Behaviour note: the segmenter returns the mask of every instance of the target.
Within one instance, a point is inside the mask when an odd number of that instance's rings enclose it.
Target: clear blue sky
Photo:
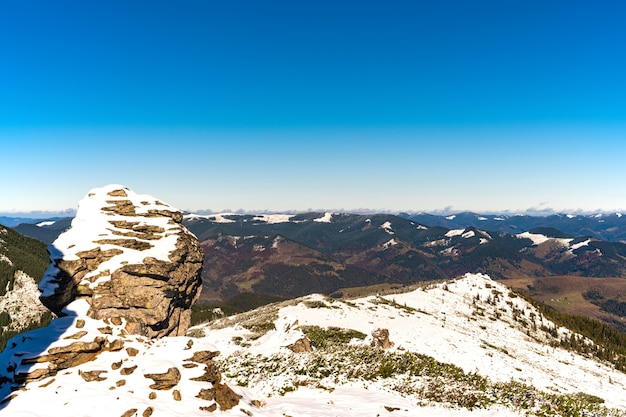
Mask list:
[[[73,209],[89,189],[111,183],[122,183],[137,192],[151,194],[181,209],[246,210],[368,209],[397,211],[470,210],[483,212],[535,208],[560,210],[626,210],[626,4],[622,1],[466,1],[238,1],[65,1],[23,1],[0,1],[0,212]]]

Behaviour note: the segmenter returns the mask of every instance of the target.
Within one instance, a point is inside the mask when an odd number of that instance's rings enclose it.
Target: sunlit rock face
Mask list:
[[[122,185],[110,185],[91,190],[80,203],[71,227],[50,246],[51,264],[40,284],[41,302],[58,315],[63,315],[63,308],[76,299],[85,299],[89,304],[88,316],[95,319],[124,320],[128,332],[154,338],[171,335],[183,335],[189,326],[192,305],[200,294],[203,253],[196,237],[182,225],[182,212],[150,196],[137,194]]]

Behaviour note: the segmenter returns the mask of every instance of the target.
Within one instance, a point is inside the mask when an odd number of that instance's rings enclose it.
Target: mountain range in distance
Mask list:
[[[508,285],[526,291],[537,299],[574,314],[581,314],[600,319],[626,331],[626,245],[622,242],[626,227],[626,217],[619,214],[529,216],[486,215],[463,213],[448,216],[427,214],[361,214],[312,212],[296,214],[233,214],[185,215],[184,225],[198,237],[204,250],[203,289],[200,302],[204,304],[230,305],[244,311],[269,302],[315,293],[351,295],[403,286],[422,281],[449,279],[468,273],[484,273],[495,279],[508,280]],[[49,243],[70,226],[71,217],[20,224],[14,227],[16,231]]]
[[[438,226],[450,229],[474,227],[484,230],[503,232],[511,234],[521,233],[534,228],[545,227],[554,228],[572,236],[588,236],[601,240],[626,242],[626,217],[621,213],[566,214],[556,213],[544,216],[517,214],[481,214],[470,212],[463,212],[452,214],[410,213],[403,212],[395,214],[384,213],[385,215],[398,216],[426,226]],[[33,237],[50,244],[58,234],[69,227],[72,217],[49,217],[35,218],[0,216],[0,225],[11,227],[23,234]],[[256,216],[256,213],[232,214],[230,215],[251,216]],[[203,217],[221,216],[225,214],[202,214]],[[276,216],[292,216],[295,214],[279,214]],[[307,216],[305,212],[297,214]]]
[[[436,215],[424,213],[414,214],[400,213],[399,216],[430,226],[439,226],[454,229],[472,226],[485,230],[502,232],[514,234],[523,232],[534,228],[545,227],[556,229],[572,236],[587,236],[602,240],[626,242],[626,216],[619,212],[613,213],[578,214],[563,214],[557,213],[543,216],[492,214],[478,214],[470,212],[464,212],[450,215]]]

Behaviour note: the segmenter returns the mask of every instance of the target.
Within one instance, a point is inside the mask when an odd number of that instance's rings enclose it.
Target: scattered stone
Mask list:
[[[82,371],[79,370],[79,375],[87,382],[99,381],[103,381],[107,379],[106,378],[99,375],[108,371],[104,370]]]
[[[107,327],[98,328],[98,331],[103,334],[107,334],[111,335],[113,333],[113,329],[109,326],[105,326]]]
[[[39,386],[40,388],[44,388],[52,384],[55,380],[55,378],[52,378],[51,380]]]
[[[256,400],[256,399],[251,401],[251,405],[258,408],[262,408],[266,406],[266,402],[261,400]]]
[[[181,394],[179,390],[173,390],[173,397],[175,401],[181,401],[182,397],[181,398]]]
[[[83,328],[85,324],[85,320],[83,319],[77,319],[76,322],[75,327],[81,329],[79,328]]]
[[[149,399],[152,400],[156,399],[157,397],[157,396],[156,392],[152,391],[151,391],[149,395]]]
[[[217,409],[217,405],[215,403],[208,406],[202,406],[198,408],[203,411],[213,412]]]
[[[208,382],[214,384],[221,382],[221,375],[216,366],[214,362],[210,361],[210,362],[206,364],[204,370],[204,374],[198,377],[190,378],[191,380],[195,381]]]
[[[79,339],[88,333],[87,331],[80,331],[72,335],[66,337],[63,339]]]
[[[15,375],[14,380],[17,384],[25,384],[29,382],[38,381],[52,376],[56,376],[57,372],[56,370],[48,368],[40,368],[31,372],[23,373],[19,373]]]
[[[111,351],[118,351],[123,349],[124,345],[124,341],[120,339],[115,339],[106,346],[106,350]]]
[[[163,390],[168,390],[172,388],[177,385],[181,378],[180,372],[176,367],[172,367],[165,373],[144,374],[144,377],[154,380],[154,384],[150,385],[150,389]]]
[[[147,407],[142,414],[142,417],[150,417],[153,413],[153,408],[151,407]]]
[[[200,399],[208,401],[212,401],[215,399],[216,393],[215,389],[211,388],[212,389],[204,389],[204,388],[200,390],[200,391],[196,396],[196,398],[200,398]]]
[[[133,408],[128,410],[121,415],[121,417],[132,417],[138,410],[139,409]]]
[[[123,368],[120,370],[120,374],[125,376],[130,375],[136,370],[137,366],[136,364],[135,366]]]
[[[131,347],[127,347],[129,348],[126,348],[127,353],[130,357],[134,357],[139,353],[138,349]]]
[[[59,371],[78,366],[87,362],[94,360],[101,351],[105,338],[97,337],[91,342],[77,341],[65,346],[59,346],[51,348],[43,354],[35,357],[21,359],[21,365],[25,365],[49,362],[48,368],[39,368],[31,372],[25,373],[20,373],[14,376],[14,382],[18,384],[22,384],[43,379],[43,378],[55,376]]]
[[[49,349],[48,352],[49,355],[55,355],[65,353],[73,353],[92,352],[96,352],[101,350],[102,345],[105,340],[97,338],[92,342],[78,341],[65,346],[54,347]]]
[[[219,405],[222,411],[228,410],[236,406],[239,402],[240,396],[235,393],[232,389],[225,384],[215,384],[214,387],[216,396],[215,400]]]
[[[119,387],[126,385],[126,381],[125,379],[121,379],[116,382],[116,386]]]
[[[193,344],[193,340],[189,339],[191,340],[188,340],[187,345],[185,349],[186,350],[188,350],[192,348]]]
[[[120,326],[122,325],[122,321],[120,317],[112,317],[110,320],[112,324],[116,326]]]
[[[198,367],[198,364],[192,363],[188,363],[181,365],[184,367],[182,368],[186,368],[189,369]]]
[[[120,361],[112,363],[111,368],[112,370],[116,370],[121,368],[123,362],[120,359]]]
[[[186,361],[190,361],[198,363],[206,364],[214,358],[218,356],[219,356],[220,352],[218,351],[196,351],[198,352],[194,352],[193,356],[190,358],[184,360]]]

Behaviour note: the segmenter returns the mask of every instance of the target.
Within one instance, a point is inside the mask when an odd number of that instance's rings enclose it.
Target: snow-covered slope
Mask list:
[[[46,267],[47,254],[44,244],[21,235],[0,225],[0,350],[4,347],[4,343],[9,336],[25,329],[38,326],[40,322],[49,320],[50,314],[49,310],[43,306],[39,299],[39,293],[35,278],[40,278]]]
[[[240,416],[343,417],[366,416],[442,416],[599,415],[626,415],[626,374],[616,371],[610,364],[556,347],[559,337],[573,337],[567,329],[557,328],[528,303],[485,275],[469,274],[457,280],[426,284],[404,293],[382,294],[347,301],[315,295],[268,306],[191,328],[186,337],[170,337],[152,341],[125,333],[122,326],[89,319],[80,324],[81,305],[73,303],[74,313],[53,322],[54,326],[18,337],[0,357],[0,363],[16,367],[15,358],[28,358],[47,348],[62,348],[76,341],[90,341],[97,335],[106,339],[107,346],[117,346],[99,354],[96,358],[27,385],[1,406],[3,415],[28,416],[143,416],[206,415],[213,402],[197,397],[203,389],[211,389],[211,383],[192,380],[203,374],[202,366],[190,360],[196,352],[221,352],[215,359],[225,381],[241,396],[240,403],[226,411],[218,407],[213,414]],[[175,367],[182,375],[176,388],[161,390],[150,388],[153,381],[144,375],[163,373]],[[388,331],[391,348],[371,347],[384,331]],[[306,338],[315,348],[296,354],[293,347]],[[2,395],[9,395],[8,387],[2,386]],[[30,370],[43,366],[36,362]],[[180,393],[178,402],[173,390]]]
[[[4,327],[0,325],[0,330],[5,331],[19,331],[27,327],[33,323],[39,322],[43,315],[49,312],[47,308],[43,306],[39,300],[39,292],[34,279],[22,271],[15,271],[13,288],[11,291],[7,291],[5,295],[0,297],[0,312],[5,312],[11,317],[11,323]]]
[[[55,319],[49,327],[29,332],[12,339],[0,357],[0,383],[6,377],[15,374],[30,381],[23,387],[8,383],[1,385],[0,392],[5,399],[0,405],[2,416],[144,416],[207,415],[207,410],[221,410],[217,403],[223,401],[224,392],[228,392],[215,376],[215,369],[208,361],[218,350],[206,339],[200,340],[184,337],[154,339],[128,334],[124,328],[124,323],[90,319],[86,315],[89,306],[85,300],[76,300],[66,310],[67,316]],[[244,396],[230,415],[248,415],[251,399]],[[73,366],[63,367],[70,362]]]
[[[464,414],[458,407],[483,408],[470,415],[524,415],[528,411],[544,410],[548,415],[564,415],[555,404],[564,401],[604,400],[604,406],[616,409],[606,413],[623,413],[626,409],[626,375],[609,364],[556,347],[558,338],[572,336],[569,330],[557,327],[546,319],[531,305],[485,275],[469,274],[452,282],[433,284],[405,293],[381,295],[346,301],[315,295],[258,310],[198,327],[222,352],[222,368],[231,382],[246,386],[268,397],[267,409],[278,415],[299,411],[291,415],[375,415],[388,407],[395,408],[394,415],[451,415]],[[367,335],[364,339],[354,338],[351,342],[336,349],[324,349],[296,356],[285,347],[316,328],[347,329],[348,333]],[[430,370],[436,377],[426,372],[411,372],[411,366],[392,365],[405,361],[431,361],[420,356],[425,355],[442,364],[455,364],[450,369],[443,365]],[[375,329],[387,329],[393,346],[384,355],[369,348]],[[272,327],[276,327],[258,338],[258,329]],[[446,412],[440,408],[443,404],[450,407]],[[472,378],[479,378],[481,383],[471,382]],[[319,406],[327,411],[318,412]]]

